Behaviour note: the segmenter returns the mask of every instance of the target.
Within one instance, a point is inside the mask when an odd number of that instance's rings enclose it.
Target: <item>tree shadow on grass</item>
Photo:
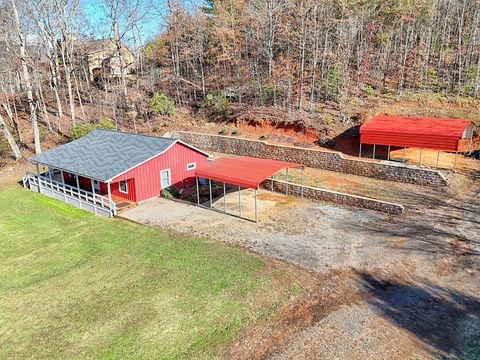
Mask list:
[[[408,331],[421,341],[425,350],[435,356],[441,357],[469,359],[480,359],[480,350],[467,354],[465,352],[470,343],[480,335],[480,299],[453,289],[439,286],[425,279],[413,282],[402,282],[395,280],[388,280],[363,272],[356,272],[368,294],[367,301],[381,316],[399,327]]]

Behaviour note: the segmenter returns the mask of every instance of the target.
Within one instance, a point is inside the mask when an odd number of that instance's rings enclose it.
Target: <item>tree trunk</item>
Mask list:
[[[22,159],[22,155],[18,146],[15,141],[14,137],[12,136],[4,119],[0,113],[0,127],[9,145],[16,160]]]
[[[35,148],[35,153],[37,154],[41,153],[40,137],[39,135],[38,122],[36,112],[36,105],[33,98],[33,92],[28,68],[26,58],[26,41],[21,26],[17,7],[16,0],[11,0],[11,4],[14,16],[15,22],[16,31],[19,38],[20,58],[22,67],[23,81],[25,86],[27,90],[27,94],[30,111],[30,115],[32,124]]]

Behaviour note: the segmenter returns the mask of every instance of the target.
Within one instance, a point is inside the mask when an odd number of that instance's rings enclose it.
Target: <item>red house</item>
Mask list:
[[[34,190],[101,215],[114,216],[119,209],[160,195],[163,189],[175,185],[178,189],[195,182],[195,167],[206,164],[209,157],[207,153],[176,139],[105,130],[95,130],[82,138],[35,156],[29,160],[37,166],[37,174],[27,173],[24,179],[24,184]],[[49,170],[41,174],[39,165],[46,166]]]

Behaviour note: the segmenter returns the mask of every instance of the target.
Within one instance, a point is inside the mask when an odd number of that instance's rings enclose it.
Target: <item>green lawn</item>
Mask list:
[[[221,348],[233,340],[238,331],[268,316],[296,295],[304,274],[284,265],[276,265],[258,256],[208,240],[190,238],[119,220],[101,218],[57,201],[10,184],[0,186],[0,358],[179,358],[211,358]]]

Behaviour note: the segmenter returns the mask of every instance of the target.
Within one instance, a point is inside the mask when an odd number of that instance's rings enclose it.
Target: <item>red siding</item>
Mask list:
[[[195,177],[195,170],[187,171],[187,164],[195,162],[198,167],[207,163],[208,156],[180,143],[176,143],[169,150],[117,177],[112,180],[111,188],[113,194],[138,202],[160,195],[160,170],[170,169],[171,177],[171,184],[181,188],[188,184],[193,184]],[[129,195],[118,192],[118,181],[128,180]]]
[[[132,179],[121,179],[127,181],[128,192],[127,194],[120,192],[119,187],[119,183],[117,182],[112,182],[111,185],[111,190],[112,194],[136,202],[137,200],[135,184],[135,179],[131,178]]]

